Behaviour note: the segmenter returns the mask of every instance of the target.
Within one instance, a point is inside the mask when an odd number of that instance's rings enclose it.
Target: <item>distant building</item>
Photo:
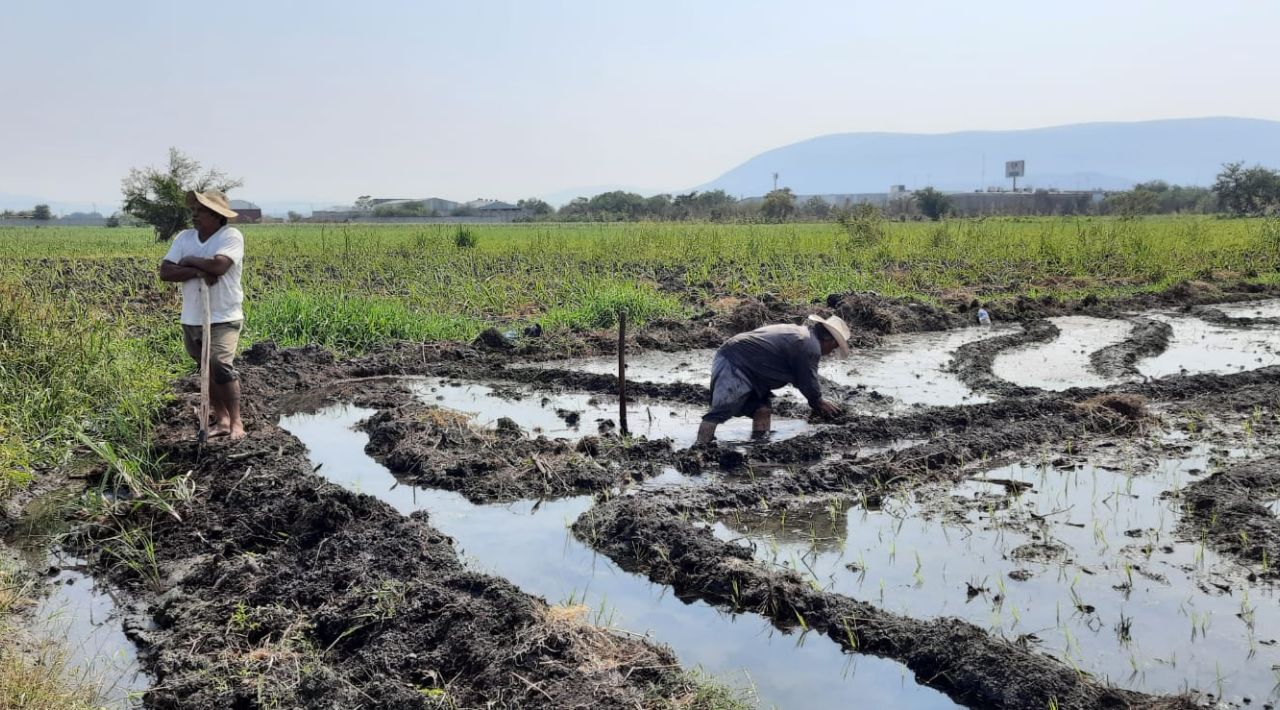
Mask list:
[[[466,203],[467,207],[481,213],[491,213],[515,211],[520,211],[521,208],[511,204],[492,199],[479,199]]]
[[[244,200],[230,200],[229,203],[231,209],[237,212],[238,216],[230,221],[231,223],[242,224],[254,224],[262,222],[262,209],[255,204]]]

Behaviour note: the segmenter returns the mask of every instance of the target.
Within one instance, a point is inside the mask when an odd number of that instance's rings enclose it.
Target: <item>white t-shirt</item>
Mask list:
[[[207,259],[220,255],[228,257],[233,263],[214,285],[209,288],[211,323],[219,323],[243,319],[243,291],[241,285],[242,262],[244,255],[244,238],[240,231],[234,227],[224,226],[202,243],[195,229],[184,230],[176,236],[164,260],[178,264],[183,257],[192,256]],[[183,282],[183,304],[181,318],[182,325],[203,325],[203,308],[199,287],[200,279],[191,279]]]

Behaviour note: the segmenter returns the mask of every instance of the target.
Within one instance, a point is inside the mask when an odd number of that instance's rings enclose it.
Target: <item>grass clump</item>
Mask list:
[[[253,339],[271,339],[284,346],[319,344],[344,353],[364,351],[376,345],[395,340],[425,341],[438,340],[469,340],[482,330],[482,322],[468,316],[417,312],[405,302],[388,297],[305,291],[297,288],[271,295],[261,301],[246,301],[246,322]]]
[[[625,313],[630,324],[637,325],[656,318],[678,316],[684,311],[678,299],[658,293],[654,288],[642,283],[615,283],[593,284],[579,292],[571,295],[566,304],[549,309],[540,320],[546,328],[594,329],[615,327],[620,313]]]
[[[83,437],[110,442],[130,450],[145,445],[153,418],[162,404],[173,374],[170,366],[115,324],[92,311],[71,304],[40,300],[0,283],[0,495],[27,483],[35,471],[63,464]]]

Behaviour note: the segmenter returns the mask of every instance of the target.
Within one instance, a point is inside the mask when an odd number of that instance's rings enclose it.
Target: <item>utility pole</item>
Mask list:
[[[772,172],[773,184],[773,189],[775,192],[778,188],[778,184],[779,172]]]

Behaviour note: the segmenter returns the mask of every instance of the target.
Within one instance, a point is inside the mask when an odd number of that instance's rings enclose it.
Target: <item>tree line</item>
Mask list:
[[[759,200],[740,201],[723,190],[697,191],[674,195],[665,193],[647,197],[627,191],[612,191],[573,200],[557,209],[538,197],[518,201],[525,221],[596,221],[685,220],[782,222],[796,219],[850,221],[864,205],[834,205],[817,195],[801,201],[788,186],[771,190]],[[1172,185],[1160,179],[1136,185],[1131,190],[1109,194],[1096,209],[1101,214],[1135,215],[1189,212],[1203,213],[1218,212],[1241,216],[1280,215],[1280,171],[1258,165],[1249,168],[1238,162],[1225,164],[1211,188]],[[153,227],[158,240],[167,240],[190,223],[185,201],[185,191],[213,189],[228,191],[242,183],[216,169],[202,170],[199,163],[172,148],[166,168],[132,169],[122,182],[123,216]],[[884,216],[940,219],[954,212],[950,196],[929,186],[889,202]],[[52,218],[48,205],[38,205],[29,212],[4,211],[0,216],[45,220]],[[290,222],[300,219],[302,215],[290,214]],[[119,225],[118,216],[110,220]]]

